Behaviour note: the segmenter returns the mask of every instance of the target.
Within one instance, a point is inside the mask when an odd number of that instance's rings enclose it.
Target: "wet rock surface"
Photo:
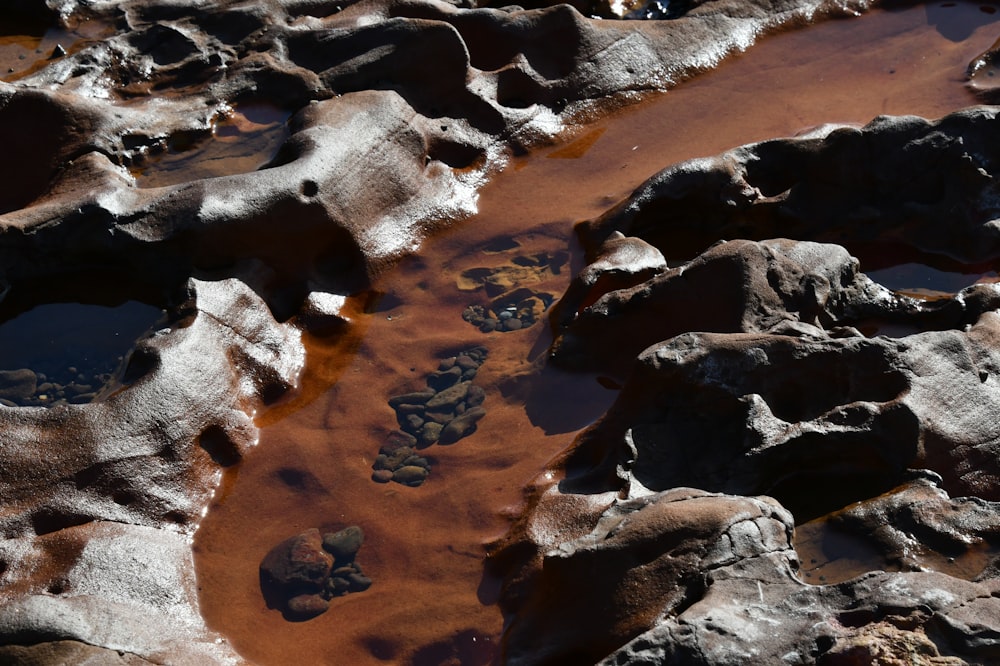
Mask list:
[[[507,575],[501,602],[511,623],[505,635],[506,663],[780,663],[988,663],[995,659],[997,485],[995,347],[999,291],[991,279],[925,300],[871,281],[850,248],[873,257],[868,244],[891,241],[907,258],[944,256],[979,267],[997,261],[992,156],[965,148],[983,144],[998,126],[993,108],[958,112],[935,123],[915,118],[880,118],[864,128],[825,129],[814,135],[747,146],[722,156],[681,164],[660,172],[609,213],[578,228],[591,259],[554,310],[552,361],[574,369],[604,371],[625,381],[619,399],[601,420],[579,436],[558,467],[565,478],[539,493],[493,561]],[[904,326],[908,334],[868,337],[871,321]],[[605,608],[630,608],[628,613],[605,624],[595,620]],[[618,566],[603,587],[578,585]],[[677,569],[629,579],[650,565]],[[773,507],[763,522],[748,501]],[[670,594],[649,588],[671,580]],[[847,247],[826,242],[839,236]]]

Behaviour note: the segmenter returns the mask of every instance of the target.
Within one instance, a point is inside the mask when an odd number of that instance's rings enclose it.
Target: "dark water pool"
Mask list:
[[[165,314],[160,308],[137,301],[127,301],[118,305],[110,306],[79,303],[46,303],[27,310],[0,323],[0,402],[9,405],[38,405],[49,406],[64,403],[85,403],[93,400],[115,375],[123,360],[138,339],[147,333]]]

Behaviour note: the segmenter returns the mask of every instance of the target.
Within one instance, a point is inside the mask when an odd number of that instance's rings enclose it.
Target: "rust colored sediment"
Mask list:
[[[866,122],[881,113],[938,116],[976,102],[962,85],[966,63],[995,40],[995,18],[972,4],[874,12],[857,20],[838,20],[770,38],[744,54],[662,96],[581,130],[582,143],[561,148],[568,159],[545,159],[555,148],[520,158],[483,191],[478,216],[430,243],[376,286],[386,295],[374,312],[353,314],[363,341],[335,347],[312,344],[303,397],[260,418],[264,428],[259,447],[245,460],[230,488],[210,508],[194,543],[202,608],[210,626],[224,634],[244,657],[259,664],[283,664],[293,649],[298,663],[488,663],[495,655],[503,618],[494,604],[495,581],[483,580],[484,544],[501,536],[530,486],[553,456],[571,443],[575,431],[601,414],[616,394],[593,378],[532,369],[549,343],[544,323],[513,333],[483,335],[460,318],[463,307],[486,297],[457,291],[456,280],[463,269],[504,265],[512,256],[561,251],[572,244],[572,223],[598,215],[653,173],[670,163],[829,122]],[[434,465],[428,482],[417,488],[372,483],[371,466],[384,434],[396,425],[388,396],[423,387],[423,375],[435,369],[437,359],[479,343],[490,349],[477,381],[488,393],[478,432],[450,447],[434,446],[425,451]],[[311,527],[335,528],[359,524],[367,535],[358,559],[375,584],[367,591],[336,599],[328,612],[309,622],[291,623],[265,606],[258,587],[258,564],[273,544]],[[561,294],[576,263],[531,288]],[[505,252],[483,252],[496,239],[513,239],[519,246]]]

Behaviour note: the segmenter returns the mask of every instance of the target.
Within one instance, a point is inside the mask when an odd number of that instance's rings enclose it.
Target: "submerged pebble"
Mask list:
[[[463,319],[487,334],[494,331],[507,332],[519,330],[530,326],[539,320],[555,299],[551,294],[533,292],[522,288],[502,295],[485,305],[471,304],[463,312]]]
[[[349,526],[339,531],[322,534],[316,527],[281,542],[266,555],[260,564],[260,579],[261,589],[269,607],[282,609],[286,619],[299,621],[313,618],[327,611],[332,598],[353,592],[365,591],[372,583],[371,579],[364,575],[355,558],[364,541],[364,532],[359,526]]]
[[[488,354],[484,347],[475,347],[440,361],[437,370],[426,376],[427,390],[410,392],[391,397],[387,402],[395,411],[400,429],[386,436],[373,465],[372,480],[378,483],[394,482],[413,487],[421,485],[429,475],[432,464],[427,458],[416,454],[416,449],[423,449],[436,444],[452,444],[476,431],[476,423],[486,414],[481,405],[486,397],[483,389],[471,383]]]

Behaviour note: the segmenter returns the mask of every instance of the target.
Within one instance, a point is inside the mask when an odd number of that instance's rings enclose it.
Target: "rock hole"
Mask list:
[[[483,158],[485,154],[483,150],[477,147],[463,144],[455,141],[440,138],[432,141],[428,148],[428,159],[439,161],[455,169],[464,169],[470,167]]]
[[[133,503],[137,498],[131,491],[123,490],[117,490],[112,495],[112,500],[117,504],[123,506],[127,506]]]
[[[314,197],[318,194],[319,188],[318,184],[312,180],[305,180],[302,185],[301,191],[303,195],[310,198]]]
[[[327,494],[327,491],[317,477],[309,471],[288,467],[276,470],[275,474],[281,482],[291,489],[301,493],[312,494]]]
[[[238,446],[223,428],[217,425],[211,425],[201,432],[198,438],[198,443],[211,457],[216,463],[223,467],[228,467],[240,462],[242,456]]]
[[[80,514],[68,513],[62,513],[50,508],[43,508],[32,515],[31,522],[36,535],[40,536],[76,526],[82,525],[93,521],[92,517]]]
[[[540,85],[524,72],[518,69],[505,69],[498,73],[497,80],[497,103],[508,108],[527,108],[533,105],[540,97]]]
[[[130,356],[124,372],[122,378],[123,383],[128,384],[134,383],[159,367],[160,359],[157,351],[148,347],[139,347]]]
[[[184,525],[188,523],[188,517],[179,510],[172,510],[163,515],[163,519],[168,522],[180,525]]]

